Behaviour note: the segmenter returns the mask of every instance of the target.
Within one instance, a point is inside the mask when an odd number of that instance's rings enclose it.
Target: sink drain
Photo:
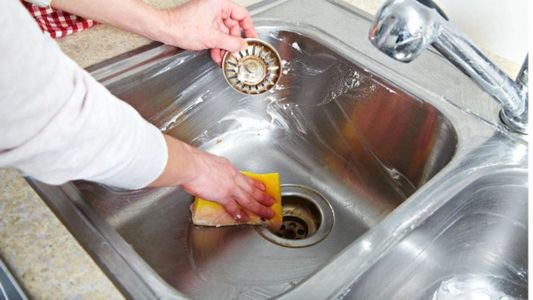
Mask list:
[[[282,225],[280,230],[275,234],[283,238],[290,239],[299,239],[306,238],[309,234],[308,226],[303,220],[296,217],[292,217],[288,216],[289,217],[284,217],[283,225]]]
[[[310,200],[299,195],[282,195],[283,213],[283,218],[281,227],[275,234],[280,237],[292,240],[303,239],[313,235],[320,226],[321,220],[321,215],[319,210],[315,204]]]
[[[282,185],[282,194],[283,216],[282,224],[279,231],[273,232],[266,228],[258,228],[259,233],[268,240],[277,244],[288,247],[306,247],[317,243],[326,237],[331,230],[334,221],[332,209],[325,199],[317,192],[304,186],[296,185]]]

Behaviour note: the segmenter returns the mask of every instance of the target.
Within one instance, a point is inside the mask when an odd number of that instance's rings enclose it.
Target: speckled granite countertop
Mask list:
[[[30,297],[41,299],[119,299],[123,297],[85,251],[40,198],[19,174],[16,170],[8,169],[0,170],[0,256],[8,266]],[[148,39],[104,25],[98,25],[90,29],[70,36],[58,41],[60,48],[83,68],[149,43]],[[346,0],[354,5],[372,14],[379,8],[383,0]],[[513,77],[520,67],[496,56],[488,55]],[[175,0],[150,0],[152,4],[161,7],[167,7],[183,1]],[[248,5],[258,2],[258,0],[237,0],[237,4]]]

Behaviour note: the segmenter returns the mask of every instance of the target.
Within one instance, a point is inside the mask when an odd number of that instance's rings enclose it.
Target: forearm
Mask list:
[[[196,154],[198,150],[187,144],[167,135],[164,135],[168,151],[167,157],[168,156],[166,167],[158,178],[149,185],[153,187],[172,186],[181,185],[191,181],[195,178],[200,170],[200,166],[198,166],[196,159]]]
[[[148,4],[141,0],[123,0],[119,1],[101,0],[52,0],[52,7],[83,17],[93,19],[99,22],[112,25],[127,31],[133,32],[155,40],[160,40],[161,32],[168,20],[168,13],[164,10],[158,9]]]
[[[35,178],[51,184],[60,184],[69,180],[84,179],[127,188],[139,188],[147,185],[160,175],[167,162],[167,149],[162,135],[157,128],[147,122],[130,106],[115,97],[87,73],[62,53],[54,41],[44,36],[18,1],[0,1],[0,22],[3,26],[0,35],[0,109],[0,167],[14,167]]]

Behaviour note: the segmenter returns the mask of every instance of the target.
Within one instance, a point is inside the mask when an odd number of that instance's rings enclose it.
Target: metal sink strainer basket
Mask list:
[[[245,39],[248,46],[243,50],[236,52],[227,52],[223,59],[222,65],[224,76],[229,85],[233,87],[238,92],[251,95],[264,93],[274,87],[280,78],[281,74],[281,60],[279,55],[273,46],[261,40],[260,39]]]

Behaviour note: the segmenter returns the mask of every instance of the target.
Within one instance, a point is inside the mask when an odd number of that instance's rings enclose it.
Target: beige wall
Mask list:
[[[490,51],[517,64],[521,64],[526,54],[528,47],[528,0],[434,0],[448,15],[451,21],[455,23],[462,30],[478,45],[482,48]]]

